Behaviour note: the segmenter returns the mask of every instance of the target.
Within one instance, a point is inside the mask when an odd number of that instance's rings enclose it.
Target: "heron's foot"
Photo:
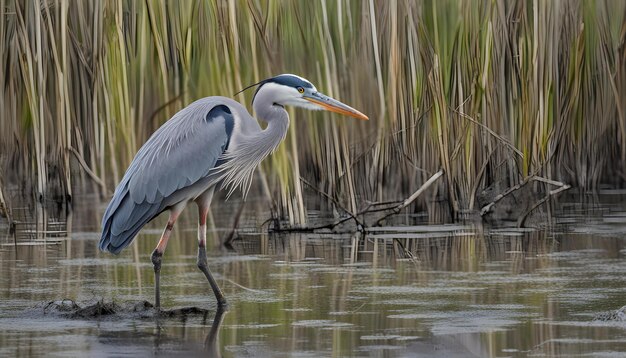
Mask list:
[[[228,303],[224,296],[224,295],[211,273],[208,266],[206,254],[206,248],[203,246],[199,246],[198,251],[197,265],[199,269],[203,272],[209,283],[213,291],[218,303],[218,307],[222,309],[228,309]]]

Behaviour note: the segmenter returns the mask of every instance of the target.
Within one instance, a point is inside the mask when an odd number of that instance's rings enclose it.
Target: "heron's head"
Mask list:
[[[270,100],[275,104],[283,106],[294,106],[312,110],[325,110],[335,112],[364,120],[368,120],[367,116],[355,109],[323,94],[319,92],[311,82],[301,77],[291,74],[282,74],[257,83],[259,86],[255,94],[255,99],[260,96],[265,100]]]

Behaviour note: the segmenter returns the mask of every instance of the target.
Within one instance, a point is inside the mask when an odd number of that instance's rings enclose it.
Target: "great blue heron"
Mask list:
[[[195,201],[199,209],[197,265],[206,277],[216,297],[219,306],[226,306],[226,299],[207,266],[206,249],[206,219],[215,188],[217,184],[231,193],[239,187],[245,196],[249,189],[253,173],[262,160],[274,151],[286,136],[290,118],[284,106],[289,105],[314,110],[327,110],[366,120],[368,116],[340,102],[322,94],[307,80],[293,74],[283,74],[259,82],[252,104],[257,115],[268,124],[264,130],[241,104],[229,98],[221,97],[207,97],[194,102],[177,113],[156,131],[139,150],[118,186],[104,214],[102,222],[102,234],[99,246],[101,250],[117,254],[130,244],[143,226],[164,211],[169,210],[168,222],[151,256],[155,275],[155,309],[160,310],[160,272],[162,257],[177,218],[188,203]]]

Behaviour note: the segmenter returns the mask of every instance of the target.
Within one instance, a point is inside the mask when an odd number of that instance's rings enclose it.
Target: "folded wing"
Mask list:
[[[142,227],[160,213],[184,198],[177,194],[184,192],[188,194],[190,187],[209,176],[210,171],[215,167],[220,157],[228,147],[234,126],[234,118],[228,106],[215,103],[210,97],[195,102],[179,112],[156,131],[137,153],[119,185],[103,216],[102,224],[103,230],[99,246],[102,251],[109,251],[116,254],[129,245]]]

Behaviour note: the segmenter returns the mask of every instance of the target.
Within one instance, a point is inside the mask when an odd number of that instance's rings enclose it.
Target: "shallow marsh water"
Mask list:
[[[103,299],[122,304],[153,300],[153,275],[149,255],[160,235],[159,222],[142,232],[135,245],[117,257],[97,251],[99,209],[85,206],[75,220],[71,239],[48,245],[12,245],[13,238],[0,239],[0,356],[115,356],[188,355],[205,356],[363,356],[367,357],[458,356],[623,356],[626,352],[626,322],[593,320],[597,314],[626,306],[626,213],[621,209],[609,206],[590,214],[575,207],[556,218],[558,231],[493,230],[481,233],[468,226],[430,226],[407,229],[390,227],[366,233],[364,237],[334,234],[260,234],[246,229],[235,243],[235,251],[209,250],[209,264],[231,303],[216,336],[212,331],[216,302],[201,272],[196,267],[196,232],[192,213],[178,225],[164,257],[162,275],[162,299],[164,307],[200,307],[210,309],[210,314],[158,320],[123,313],[99,319],[71,319],[43,313],[47,301],[69,299],[82,303]],[[230,215],[228,211],[215,213],[217,219]]]

